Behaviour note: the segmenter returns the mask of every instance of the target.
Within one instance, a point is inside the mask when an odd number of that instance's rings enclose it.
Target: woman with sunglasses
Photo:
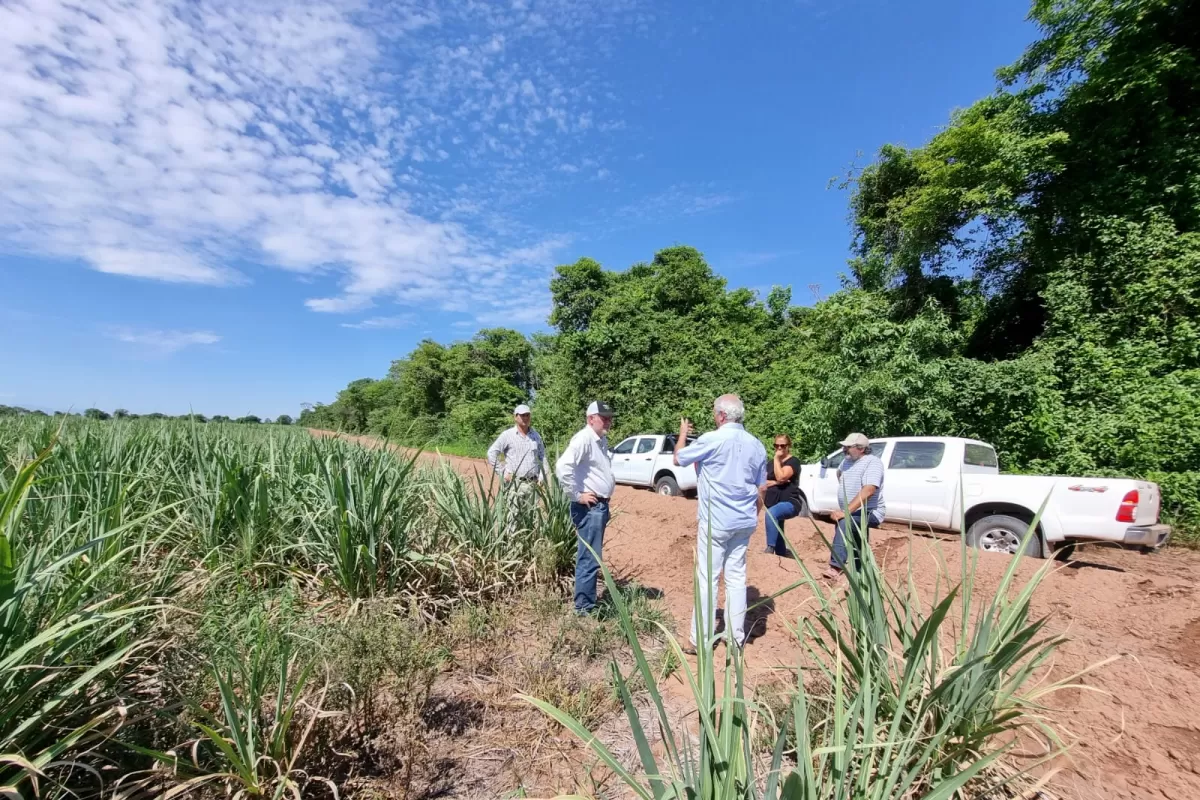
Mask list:
[[[774,437],[774,458],[768,462],[766,490],[764,498],[766,538],[766,553],[782,556],[790,555],[782,535],[784,521],[797,516],[802,506],[798,486],[800,467],[799,460],[790,454],[791,442],[790,436],[782,434]]]

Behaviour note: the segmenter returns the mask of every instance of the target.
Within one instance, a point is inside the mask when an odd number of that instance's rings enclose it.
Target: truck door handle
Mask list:
[[[933,483],[939,483],[943,482],[941,478],[933,477],[926,479],[926,482]]]

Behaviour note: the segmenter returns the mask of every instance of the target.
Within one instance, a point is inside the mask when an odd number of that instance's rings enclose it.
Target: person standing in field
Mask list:
[[[539,433],[531,427],[531,411],[528,405],[520,404],[513,410],[515,425],[501,433],[487,450],[487,461],[491,468],[502,476],[504,483],[509,487],[508,496],[510,503],[508,511],[508,521],[510,525],[514,522],[521,506],[533,496],[535,485],[543,480],[549,471],[544,443]]]
[[[612,423],[613,411],[603,401],[593,401],[586,410],[586,426],[574,435],[556,463],[556,475],[563,489],[571,497],[570,514],[578,535],[574,596],[574,611],[581,615],[593,613],[596,605],[597,593],[596,588],[602,554],[604,532],[610,517],[610,503],[615,487],[607,436]]]
[[[869,440],[863,433],[851,433],[842,443],[844,458],[839,467],[839,507],[830,514],[836,525],[830,564],[823,577],[834,581],[842,575],[847,563],[847,541],[853,554],[855,570],[862,570],[863,550],[869,546],[869,529],[880,527],[886,512],[883,496],[884,468],[879,457],[871,453]]]
[[[768,463],[766,489],[764,500],[766,511],[764,522],[766,537],[766,553],[781,556],[790,556],[783,534],[784,521],[797,516],[801,507],[798,481],[800,466],[798,459],[791,454],[791,440],[789,435],[775,435],[773,442],[774,456]]]
[[[689,646],[683,649],[694,656],[698,647],[715,647],[715,604],[718,577],[725,574],[726,641],[739,647],[745,644],[746,590],[746,556],[750,539],[757,527],[758,513],[762,507],[767,478],[766,452],[761,442],[744,429],[744,406],[738,395],[726,394],[716,399],[712,415],[718,429],[700,436],[693,444],[685,445],[693,425],[682,418],[673,461],[680,466],[696,465],[698,474],[698,528],[695,584],[702,620],[693,612]]]

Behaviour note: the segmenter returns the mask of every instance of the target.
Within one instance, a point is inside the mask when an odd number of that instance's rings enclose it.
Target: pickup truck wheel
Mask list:
[[[1025,521],[1008,515],[997,514],[982,518],[971,526],[967,535],[967,543],[971,546],[988,552],[1000,552],[1016,555],[1022,553],[1021,544],[1030,525]],[[1023,554],[1035,558],[1045,558],[1041,534],[1036,532],[1026,544]]]
[[[680,496],[682,492],[677,482],[673,477],[667,476],[663,476],[655,483],[655,492],[660,495],[669,496]]]

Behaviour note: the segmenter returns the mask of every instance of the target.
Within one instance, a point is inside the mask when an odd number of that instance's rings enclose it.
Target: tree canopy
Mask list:
[[[945,128],[920,148],[886,145],[847,181],[854,239],[844,288],[811,308],[794,308],[787,287],[776,287],[763,302],[747,289],[729,288],[693,247],[673,246],[619,272],[586,258],[559,267],[551,283],[553,333],[526,339],[514,331],[488,330],[449,347],[428,340],[393,365],[384,379],[354,381],[331,403],[302,413],[302,424],[383,433],[404,442],[485,441],[505,425],[513,403],[533,400],[536,423],[553,442],[581,423],[584,403],[598,396],[616,409],[616,433],[672,429],[680,413],[704,420],[715,395],[737,390],[747,402],[749,427],[761,436],[790,432],[801,455],[815,457],[851,429],[878,435],[966,435],[994,442],[1009,470],[1146,476],[1163,484],[1169,514],[1194,520],[1200,516],[1200,45],[1200,3],[1195,0],[1036,0],[1030,13],[1042,36],[1011,65],[999,70],[996,92],[951,115]]]

